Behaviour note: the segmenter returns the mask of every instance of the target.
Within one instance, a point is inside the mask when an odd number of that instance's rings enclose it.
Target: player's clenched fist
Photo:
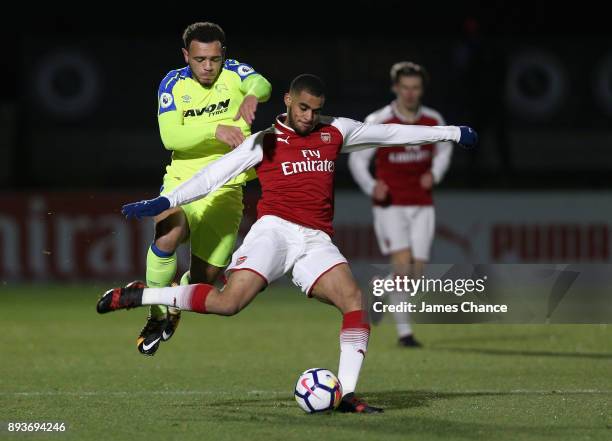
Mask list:
[[[240,128],[234,126],[230,126],[218,124],[215,134],[216,139],[228,145],[233,148],[237,147],[240,144],[246,139],[242,132]]]

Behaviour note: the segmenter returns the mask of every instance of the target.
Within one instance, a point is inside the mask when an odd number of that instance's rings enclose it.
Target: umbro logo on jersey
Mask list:
[[[191,97],[188,95],[184,95],[180,98],[182,98],[183,103],[189,103],[191,101]]]
[[[231,99],[227,99],[216,104],[211,104],[203,108],[199,109],[191,109],[184,111],[183,115],[186,119],[186,117],[193,117],[200,116],[206,113],[210,116],[217,115],[225,112],[228,110]]]

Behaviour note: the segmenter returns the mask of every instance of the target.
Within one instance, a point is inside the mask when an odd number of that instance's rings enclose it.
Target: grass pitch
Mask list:
[[[100,316],[95,313],[95,300],[106,288],[101,286],[3,286],[0,290],[0,316],[3,327],[0,342],[0,439],[140,440],[319,440],[464,440],[473,439],[518,440],[612,440],[612,325],[420,325],[416,333],[427,347],[418,350],[397,348],[394,328],[389,319],[374,329],[358,390],[370,403],[387,408],[383,415],[303,414],[291,395],[298,375],[309,367],[326,367],[337,372],[339,315],[332,307],[302,297],[296,289],[281,287],[268,289],[237,317],[226,318],[185,313],[175,338],[162,345],[155,357],[144,357],[137,352],[135,340],[147,314],[145,308]],[[66,422],[67,430],[62,433],[8,433],[7,422]]]

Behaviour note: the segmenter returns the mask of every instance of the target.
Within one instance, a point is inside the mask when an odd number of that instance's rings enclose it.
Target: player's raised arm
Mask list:
[[[233,120],[236,121],[242,117],[247,124],[251,125],[254,121],[258,103],[265,102],[270,98],[272,88],[270,83],[267,79],[257,72],[250,65],[231,59],[225,60],[224,69],[232,72],[239,78],[240,84],[240,90],[244,97],[240,106]]]
[[[332,124],[338,128],[344,137],[342,152],[347,153],[377,146],[382,147],[387,147],[399,145],[416,145],[434,143],[445,141],[454,141],[466,147],[472,147],[476,145],[478,138],[476,133],[472,128],[464,126],[425,126],[394,124],[374,124],[362,123],[346,118],[336,118]]]
[[[246,97],[250,95],[257,97],[258,102],[266,102],[271,97],[272,87],[269,81],[259,73],[255,73],[255,74],[248,77],[242,82],[241,89]]]
[[[268,131],[262,131],[250,136],[235,149],[198,171],[193,177],[170,192],[157,198],[123,205],[122,212],[127,218],[136,218],[156,216],[169,208],[186,204],[202,198],[211,193],[239,174],[261,162],[263,155],[263,139]]]
[[[272,89],[271,84],[260,74],[255,72],[247,77],[241,82],[241,90],[244,94],[244,98],[237,114],[235,115],[234,120],[237,120],[242,117],[247,124],[252,124],[255,118],[255,111],[256,113],[258,103],[265,102],[270,98]]]

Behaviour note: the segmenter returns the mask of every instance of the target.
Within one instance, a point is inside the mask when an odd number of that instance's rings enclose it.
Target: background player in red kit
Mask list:
[[[118,288],[110,290],[97,302],[98,313],[152,304],[169,305],[205,314],[234,315],[244,308],[270,283],[291,271],[294,283],[306,294],[337,307],[344,316],[340,336],[340,357],[338,373],[344,395],[338,410],[346,412],[372,413],[382,411],[355,397],[354,392],[363,360],[366,354],[370,331],[362,301],[362,296],[345,259],[331,240],[332,228],[335,166],[339,154],[377,145],[420,144],[450,140],[473,146],[478,138],[471,128],[450,126],[436,127],[366,124],[344,118],[325,117],[320,115],[325,100],[323,83],[318,77],[306,74],[295,78],[284,98],[288,114],[279,116],[271,128],[251,136],[234,150],[198,172],[193,178],[166,194],[155,199],[126,205],[122,211],[128,217],[153,216],[162,211],[201,198],[214,191],[234,176],[251,167],[256,167],[262,190],[262,196],[258,204],[258,218],[233,256],[227,270],[229,277],[222,291],[210,285],[203,284],[163,288]]]
[[[438,142],[423,145],[364,150],[352,153],[349,158],[349,167],[354,178],[366,195],[371,197],[373,204],[374,227],[381,253],[389,256],[393,272],[387,277],[404,276],[418,278],[422,276],[425,263],[429,260],[431,247],[435,231],[435,215],[432,196],[432,187],[441,181],[449,166],[452,150],[452,142]],[[421,104],[421,100],[428,81],[428,76],[423,66],[410,62],[398,62],[392,66],[390,73],[392,89],[397,98],[389,104],[366,117],[367,123],[388,124],[411,124],[429,126],[445,125],[444,119],[438,112]],[[407,312],[394,312],[400,345],[410,347],[420,346],[419,342],[415,339]],[[407,300],[401,293],[388,293],[387,301],[395,305]],[[375,178],[369,171],[370,161],[375,157]]]

